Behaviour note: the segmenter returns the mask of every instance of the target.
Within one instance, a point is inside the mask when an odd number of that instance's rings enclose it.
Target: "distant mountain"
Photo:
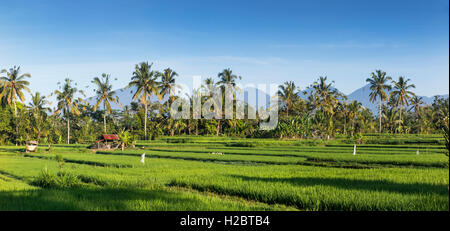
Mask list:
[[[378,100],[374,102],[369,101],[369,96],[371,92],[369,85],[366,85],[356,90],[347,96],[347,101],[349,102],[353,100],[357,100],[357,101],[361,102],[362,106],[363,106],[369,109],[374,113],[376,114],[378,111]],[[300,99],[306,100],[309,95],[315,90],[311,88],[307,88],[299,94]],[[420,96],[426,105],[427,104],[432,104],[434,100],[434,96],[430,97],[424,96]],[[447,94],[445,95],[436,95],[444,98],[448,98],[450,96]],[[332,88],[338,91],[339,93],[339,90],[334,88]],[[346,95],[342,93],[341,91],[341,94]]]
[[[133,102],[132,98],[136,90],[136,87],[132,87],[128,89],[123,88],[119,89],[118,89],[114,91],[116,96],[118,96],[119,100],[119,103],[111,103],[111,106],[113,110],[122,110],[124,106],[129,105]],[[87,102],[91,105],[95,105],[98,99],[94,96],[86,99]],[[150,98],[152,102],[156,102],[158,101],[158,97],[154,95],[153,94]],[[164,103],[166,99],[163,99]],[[99,108],[103,109],[102,107]]]
[[[255,108],[259,105],[261,101],[266,100],[266,108],[268,107],[270,100],[270,96],[265,92],[259,90],[255,88],[250,88],[248,87],[244,89],[244,101],[248,103],[251,107]],[[121,110],[124,106],[129,105],[133,102],[132,98],[137,88],[133,87],[129,89],[122,88],[115,90],[116,95],[119,99],[119,104],[111,103],[112,110]],[[95,105],[97,100],[95,96],[85,99],[91,105]],[[157,96],[151,95],[151,102],[157,102],[158,100]],[[160,102],[164,102],[168,99],[166,97]],[[180,97],[186,98],[186,96],[181,94]]]
[[[371,91],[369,85],[366,85],[356,90],[347,96],[348,97],[348,101],[355,100],[359,101],[365,107],[371,110],[373,112],[377,114],[379,101],[378,100],[374,102],[370,102],[369,97]],[[434,101],[434,97],[421,96],[425,104],[430,104]],[[448,98],[450,96],[447,94],[445,95],[439,95],[439,96],[444,98]]]
[[[369,109],[376,114],[378,110],[378,101],[370,102],[369,98],[370,90],[369,85],[365,85],[351,93],[352,94],[347,95],[348,101],[355,100],[359,101],[365,107]],[[250,107],[256,108],[259,106],[260,102],[266,99],[266,109],[269,105],[270,97],[266,92],[259,90],[255,88],[248,88],[248,87],[244,89],[244,101],[248,103]],[[133,87],[129,89],[122,88],[122,89],[115,90],[116,94],[119,98],[119,104],[112,103],[111,107],[115,110],[121,110],[125,105],[129,105],[133,102],[132,97],[137,89]],[[299,94],[300,98],[306,100],[308,95],[315,90],[311,88],[307,88]],[[430,97],[425,96],[421,96],[426,104],[430,104],[434,101],[434,96]],[[91,105],[95,105],[96,101],[96,97],[87,98],[87,102]],[[157,102],[158,98],[154,95],[150,97],[152,102]],[[450,96],[446,94],[444,95],[439,95],[440,97],[447,98]],[[164,102],[167,100],[167,97],[161,101]],[[340,90],[333,88],[334,89],[338,91]],[[341,92],[341,94],[346,95]],[[183,97],[187,96],[181,95]],[[306,95],[303,93],[306,92]]]

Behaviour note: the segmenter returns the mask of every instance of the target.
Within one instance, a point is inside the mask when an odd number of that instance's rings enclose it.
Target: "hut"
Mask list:
[[[27,145],[26,146],[26,150],[27,154],[28,152],[32,152],[36,151],[38,146],[38,142],[36,141],[29,141]]]
[[[117,148],[119,144],[118,145],[118,140],[120,140],[119,136],[115,134],[102,134],[96,142],[97,144],[97,149],[103,149],[101,148],[111,149],[111,145],[113,145],[114,148]]]

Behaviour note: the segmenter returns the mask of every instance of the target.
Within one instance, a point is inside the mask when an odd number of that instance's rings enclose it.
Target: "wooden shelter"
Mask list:
[[[100,149],[106,148],[107,149],[111,149],[111,144],[115,146],[114,148],[116,148],[119,146],[118,141],[119,140],[120,140],[119,136],[115,134],[102,134],[96,142],[97,144],[97,148]],[[110,144],[107,143],[110,142]]]
[[[33,152],[37,150],[38,146],[38,142],[36,141],[29,141],[27,145],[26,146],[26,152]]]

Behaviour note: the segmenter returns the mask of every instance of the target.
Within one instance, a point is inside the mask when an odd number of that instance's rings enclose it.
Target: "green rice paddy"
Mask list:
[[[353,156],[353,144],[345,138],[338,138],[329,142],[314,140],[244,139],[221,137],[166,137],[153,141],[140,141],[133,149],[94,152],[86,149],[87,145],[53,145],[51,150],[47,150],[47,146],[40,146],[36,153],[24,153],[24,147],[0,146],[0,210],[291,210],[321,211],[326,210],[361,211],[372,211],[449,210],[449,177],[448,158],[443,154],[446,150],[439,135],[394,136],[372,135],[367,137],[366,144],[357,146],[357,154]],[[56,155],[61,155],[65,161],[62,170],[55,159]],[[142,153],[146,153],[145,165],[140,162]]]

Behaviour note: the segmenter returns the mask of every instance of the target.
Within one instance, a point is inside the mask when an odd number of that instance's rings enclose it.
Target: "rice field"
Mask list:
[[[368,135],[366,143],[358,146],[353,156],[353,144],[344,137],[329,141],[306,140],[244,139],[224,137],[165,137],[152,141],[139,141],[135,148],[110,151],[92,151],[87,149],[87,145],[53,145],[50,151],[45,144],[34,153],[25,153],[20,146],[0,146],[0,210],[91,210],[95,211],[126,210],[182,210],[226,210],[239,211],[250,210],[351,211],[449,211],[449,159],[443,154],[446,150],[440,135],[397,135]],[[58,154],[65,160],[61,167],[56,160]],[[145,164],[140,162],[142,153],[146,153]]]

